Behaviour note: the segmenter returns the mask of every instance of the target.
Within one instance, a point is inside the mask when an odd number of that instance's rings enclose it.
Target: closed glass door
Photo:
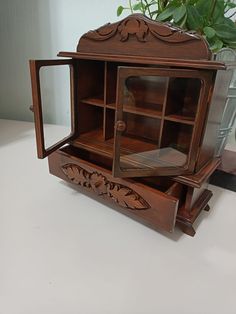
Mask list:
[[[172,176],[179,175],[191,172],[194,166],[193,160],[197,153],[194,147],[196,140],[197,121],[199,116],[199,107],[206,93],[205,88],[205,83],[206,77],[200,71],[188,70],[176,70],[156,68],[147,68],[119,67],[118,74],[118,84],[116,110],[115,135],[113,167],[113,174],[117,177],[134,177],[164,175]]]

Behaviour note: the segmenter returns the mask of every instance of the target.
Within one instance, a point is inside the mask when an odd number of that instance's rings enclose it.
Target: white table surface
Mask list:
[[[47,161],[37,160],[36,154],[33,123],[0,120],[0,159],[1,163],[0,180],[0,314],[150,314],[218,314],[236,314],[236,193],[211,186],[214,196],[210,202],[212,208],[209,213],[201,213],[196,236],[192,238],[177,231],[169,236],[154,231],[99,203],[75,191],[56,177],[49,175]]]

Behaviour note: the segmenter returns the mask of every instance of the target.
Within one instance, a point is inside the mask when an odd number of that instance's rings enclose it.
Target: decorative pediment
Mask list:
[[[90,31],[82,36],[77,49],[78,52],[110,53],[115,54],[124,54],[124,50],[131,55],[137,55],[170,58],[173,57],[180,59],[203,59],[207,60],[211,58],[211,53],[206,42],[202,37],[191,32],[186,32],[179,28],[174,27],[170,24],[157,22],[152,20],[141,14],[134,14],[129,16],[121,21],[114,23],[109,23],[101,27],[96,30]],[[190,50],[186,52],[186,48],[193,50]],[[171,49],[173,51],[167,51]]]

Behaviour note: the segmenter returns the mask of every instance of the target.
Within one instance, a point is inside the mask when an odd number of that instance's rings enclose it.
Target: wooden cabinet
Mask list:
[[[49,167],[51,173],[82,188],[86,192],[91,192],[100,199],[108,201],[118,210],[156,229],[162,229],[172,232],[177,223],[188,235],[195,235],[193,224],[202,209],[209,209],[207,204],[212,194],[207,188],[208,179],[220,162],[214,155],[217,133],[225,103],[229,83],[234,65],[212,61],[209,49],[203,38],[194,34],[185,32],[168,24],[162,24],[152,21],[141,15],[134,14],[117,23],[109,24],[83,35],[77,47],[77,52],[61,52],[58,56],[70,59],[46,60],[34,60],[30,61],[37,144],[39,158],[49,157]],[[40,88],[40,69],[44,67],[66,65],[70,66],[71,90],[71,134],[49,148],[45,148],[43,125],[42,104]],[[226,92],[220,95],[219,83],[224,86]]]

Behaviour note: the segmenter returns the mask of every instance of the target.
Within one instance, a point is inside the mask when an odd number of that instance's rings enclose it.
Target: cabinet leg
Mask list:
[[[193,228],[192,224],[186,222],[178,221],[177,222],[178,227],[182,230],[182,232],[192,237],[194,237],[196,233],[195,229]]]

